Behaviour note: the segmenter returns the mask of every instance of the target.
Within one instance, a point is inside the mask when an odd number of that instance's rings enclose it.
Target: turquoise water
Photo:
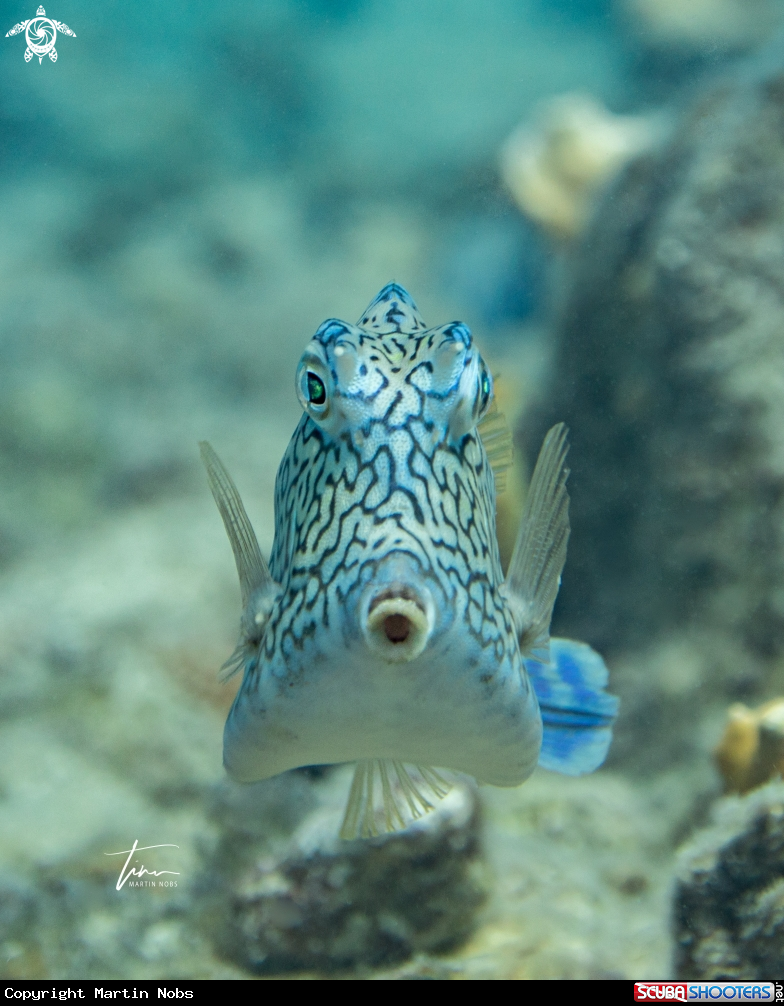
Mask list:
[[[427,0],[344,0],[96,5],[50,0],[45,11],[76,33],[56,36],[57,59],[25,60],[25,31],[0,40],[0,832],[0,972],[11,978],[250,978],[256,965],[225,950],[222,887],[240,883],[229,868],[232,830],[221,760],[221,730],[236,685],[219,685],[216,671],[233,646],[239,602],[229,550],[198,463],[197,441],[210,439],[239,484],[265,554],[271,547],[274,473],[300,414],[292,383],[303,346],[326,316],[354,321],[379,288],[394,278],[412,292],[428,325],[462,318],[506,387],[504,408],[519,433],[518,458],[529,456],[559,384],[568,297],[581,263],[604,252],[590,224],[630,158],[664,145],[697,95],[750,66],[775,29],[778,3],[705,2],[703,14],[683,22],[655,0]],[[673,973],[668,894],[676,849],[721,789],[709,756],[730,701],[770,698],[778,680],[760,671],[748,687],[723,681],[710,711],[681,711],[699,736],[683,759],[655,756],[650,723],[636,704],[635,671],[656,677],[655,696],[679,694],[673,662],[688,676],[693,650],[655,656],[670,623],[627,634],[611,611],[590,605],[580,584],[602,579],[596,548],[590,577],[575,565],[559,628],[601,644],[630,696],[619,752],[606,771],[576,782],[539,774],[520,791],[480,792],[483,908],[457,896],[454,939],[421,943],[411,965],[403,952],[351,964],[329,954],[290,973],[453,978],[655,978]],[[607,168],[590,181],[577,179],[593,155],[552,149],[537,163],[561,188],[555,202],[570,224],[537,209],[549,204],[537,189],[526,205],[504,180],[502,149],[521,123],[541,138],[560,120],[551,99],[578,94],[639,125],[627,153],[610,162],[598,120],[582,112],[585,142]],[[179,845],[176,890],[117,890],[113,853],[130,845]],[[273,824],[260,829],[263,855],[278,855],[295,827],[338,783],[318,777],[304,796],[300,779],[262,799]],[[579,479],[573,493],[574,533],[603,502],[580,495]],[[6,29],[35,15],[35,4],[1,3]],[[204,926],[200,899],[209,887],[217,921]]]

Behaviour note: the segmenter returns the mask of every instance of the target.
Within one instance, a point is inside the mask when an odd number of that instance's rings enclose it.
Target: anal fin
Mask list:
[[[451,784],[431,767],[407,765],[397,760],[379,759],[366,759],[357,763],[339,836],[345,840],[373,837],[402,830],[412,822],[433,810],[438,800],[442,799],[451,790]]]

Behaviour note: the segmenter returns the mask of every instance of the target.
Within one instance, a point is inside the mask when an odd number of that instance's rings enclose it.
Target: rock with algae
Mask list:
[[[222,824],[222,837],[208,856],[202,888],[205,924],[222,955],[250,970],[266,974],[300,970],[332,971],[360,966],[380,966],[402,961],[414,954],[450,951],[472,934],[477,910],[485,898],[485,884],[479,849],[478,806],[473,790],[459,781],[433,811],[396,834],[365,840],[343,841],[337,836],[349,781],[344,769],[312,783],[297,772],[249,787],[225,786],[214,812]],[[301,815],[297,827],[274,823],[281,816]]]
[[[603,652],[649,653],[645,675],[636,656],[629,674],[615,661],[624,714],[613,752],[648,763],[688,756],[696,741],[693,708],[721,710],[729,701],[760,695],[769,687],[784,645],[784,289],[784,75],[779,52],[775,69],[761,61],[703,94],[684,115],[669,143],[629,164],[598,209],[575,257],[571,286],[562,310],[559,355],[541,429],[557,417],[571,428],[572,537],[555,631],[589,640]]]
[[[726,797],[716,806],[714,826],[699,833],[682,852],[674,899],[675,971],[680,980],[715,980],[724,979],[769,980],[784,973],[784,783],[778,780],[743,797]]]

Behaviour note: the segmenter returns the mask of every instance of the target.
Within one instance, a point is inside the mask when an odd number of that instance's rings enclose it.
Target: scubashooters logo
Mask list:
[[[758,981],[676,982],[655,981],[653,982],[635,982],[634,997],[635,1002],[660,1002],[664,1000],[681,1002],[742,1001],[773,1002],[779,1000],[780,983]]]

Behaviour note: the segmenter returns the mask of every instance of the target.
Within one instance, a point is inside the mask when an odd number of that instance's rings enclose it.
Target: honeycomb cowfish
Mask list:
[[[491,375],[462,322],[427,329],[407,291],[393,282],[380,291],[355,326],[332,318],[321,325],[306,348],[296,374],[296,392],[304,411],[276,475],[274,545],[268,567],[234,484],[209,444],[200,445],[210,484],[235,553],[243,604],[240,643],[225,667],[245,673],[224,728],[224,764],[232,778],[250,783],[302,766],[357,762],[341,833],[346,839],[397,830],[429,810],[451,786],[442,770],[454,770],[495,786],[517,786],[538,766],[576,776],[600,766],[610,743],[618,699],[606,693],[607,670],[601,657],[585,644],[549,637],[549,626],[565,559],[569,531],[565,426],[559,424],[547,433],[531,481],[512,558],[504,577],[496,538],[494,454],[504,456]]]

